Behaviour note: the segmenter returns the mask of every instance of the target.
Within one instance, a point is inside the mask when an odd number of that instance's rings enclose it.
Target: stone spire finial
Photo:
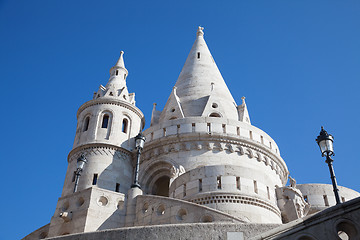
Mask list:
[[[197,32],[197,36],[203,36],[204,34],[203,29],[205,28],[200,26],[199,25]]]
[[[241,96],[242,101],[242,105],[243,105],[247,104],[245,103],[245,99],[246,99],[244,95],[242,98]]]
[[[118,67],[126,69],[124,63],[123,57],[124,51],[121,51],[120,54],[120,56],[115,66]]]

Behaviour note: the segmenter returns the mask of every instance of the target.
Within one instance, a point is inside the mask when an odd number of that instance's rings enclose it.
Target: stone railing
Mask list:
[[[249,124],[233,120],[226,119],[220,118],[204,117],[189,117],[187,118],[171,120],[165,122],[151,127],[144,131],[146,138],[147,143],[167,136],[183,134],[190,133],[196,133],[219,134],[233,136],[237,136],[248,139],[263,145],[267,147],[271,151],[275,154],[280,155],[280,152],[278,147],[274,140],[270,136],[260,129]]]

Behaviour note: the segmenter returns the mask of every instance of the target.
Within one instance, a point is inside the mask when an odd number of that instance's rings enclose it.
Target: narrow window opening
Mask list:
[[[122,131],[123,133],[127,133],[128,125],[128,120],[125,118],[124,117],[122,124]]]
[[[117,183],[116,184],[115,192],[120,192],[120,185],[121,184]]]
[[[327,195],[323,195],[323,199],[324,199],[325,206],[329,206],[328,198]]]
[[[92,185],[96,185],[97,184],[98,174],[94,174],[93,177]]]
[[[255,180],[253,181],[254,185],[254,192],[257,193],[258,193],[257,181]]]
[[[211,131],[211,127],[210,123],[207,123],[207,132],[210,133]]]
[[[267,194],[269,200],[270,198],[270,191],[268,185],[267,187]]]
[[[116,70],[116,76],[118,76],[118,72],[120,71]]]
[[[202,179],[199,179],[199,192],[202,192]]]
[[[264,139],[262,135],[261,138],[261,143],[264,144]]]
[[[88,130],[90,117],[86,117],[84,125],[83,132],[87,131]]]
[[[165,138],[166,134],[166,128],[163,128],[163,135]]]
[[[197,58],[200,59],[200,52],[197,52]]]
[[[303,196],[305,201],[308,202],[308,197],[309,196],[305,195]]]
[[[343,202],[347,201],[345,199],[345,197],[341,197],[342,202]]]
[[[152,131],[151,136],[151,140],[153,140],[154,133]]]
[[[240,177],[236,177],[236,186],[238,190],[241,190]]]
[[[226,133],[226,125],[224,124],[222,124],[223,133]]]
[[[102,127],[103,128],[108,128],[109,116],[109,114],[108,116],[107,114],[103,116]]]
[[[124,79],[126,79],[126,74],[124,74]]]
[[[237,135],[240,136],[240,127],[237,127]]]
[[[186,184],[184,184],[183,187],[183,197],[187,196],[186,195]]]
[[[272,143],[270,142],[269,141],[270,149],[272,149]]]
[[[177,134],[181,133],[180,132],[180,125],[177,125]]]
[[[250,139],[253,139],[253,135],[252,131],[249,131],[250,137]]]
[[[113,96],[113,92],[110,92],[109,95],[112,96]]]
[[[76,171],[73,172],[72,182],[74,182],[76,177]]]
[[[192,132],[195,132],[195,123],[192,123]]]
[[[222,188],[221,183],[221,176],[218,176],[217,179],[217,189],[221,189]]]

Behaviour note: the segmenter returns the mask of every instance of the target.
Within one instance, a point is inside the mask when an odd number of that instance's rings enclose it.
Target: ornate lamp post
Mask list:
[[[139,187],[137,188],[141,189],[141,187],[139,183],[139,171],[140,157],[142,149],[143,149],[146,138],[145,137],[142,133],[141,131],[135,138],[135,144],[137,151],[137,159],[135,171],[134,177],[134,181],[131,187],[132,188]]]
[[[86,159],[84,154],[81,154],[81,155],[77,160],[76,178],[75,180],[74,192],[74,194],[77,190],[79,179],[81,175],[81,173],[84,167],[85,163],[87,163],[87,159]]]
[[[320,135],[318,136],[316,140],[320,148],[322,155],[322,156],[326,156],[326,161],[325,161],[328,165],[332,182],[334,194],[335,194],[336,204],[341,204],[340,199],[338,191],[336,179],[332,163],[333,161],[334,160],[330,157],[334,155],[333,148],[333,135],[329,134],[321,127]]]

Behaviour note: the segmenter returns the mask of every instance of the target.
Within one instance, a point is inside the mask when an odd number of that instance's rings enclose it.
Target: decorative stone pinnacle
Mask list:
[[[203,36],[204,34],[203,29],[205,28],[200,26],[199,25],[197,32],[197,36]]]
[[[242,104],[245,104],[245,96],[241,97],[242,101]]]
[[[123,55],[124,53],[124,51],[120,51],[120,55]]]

